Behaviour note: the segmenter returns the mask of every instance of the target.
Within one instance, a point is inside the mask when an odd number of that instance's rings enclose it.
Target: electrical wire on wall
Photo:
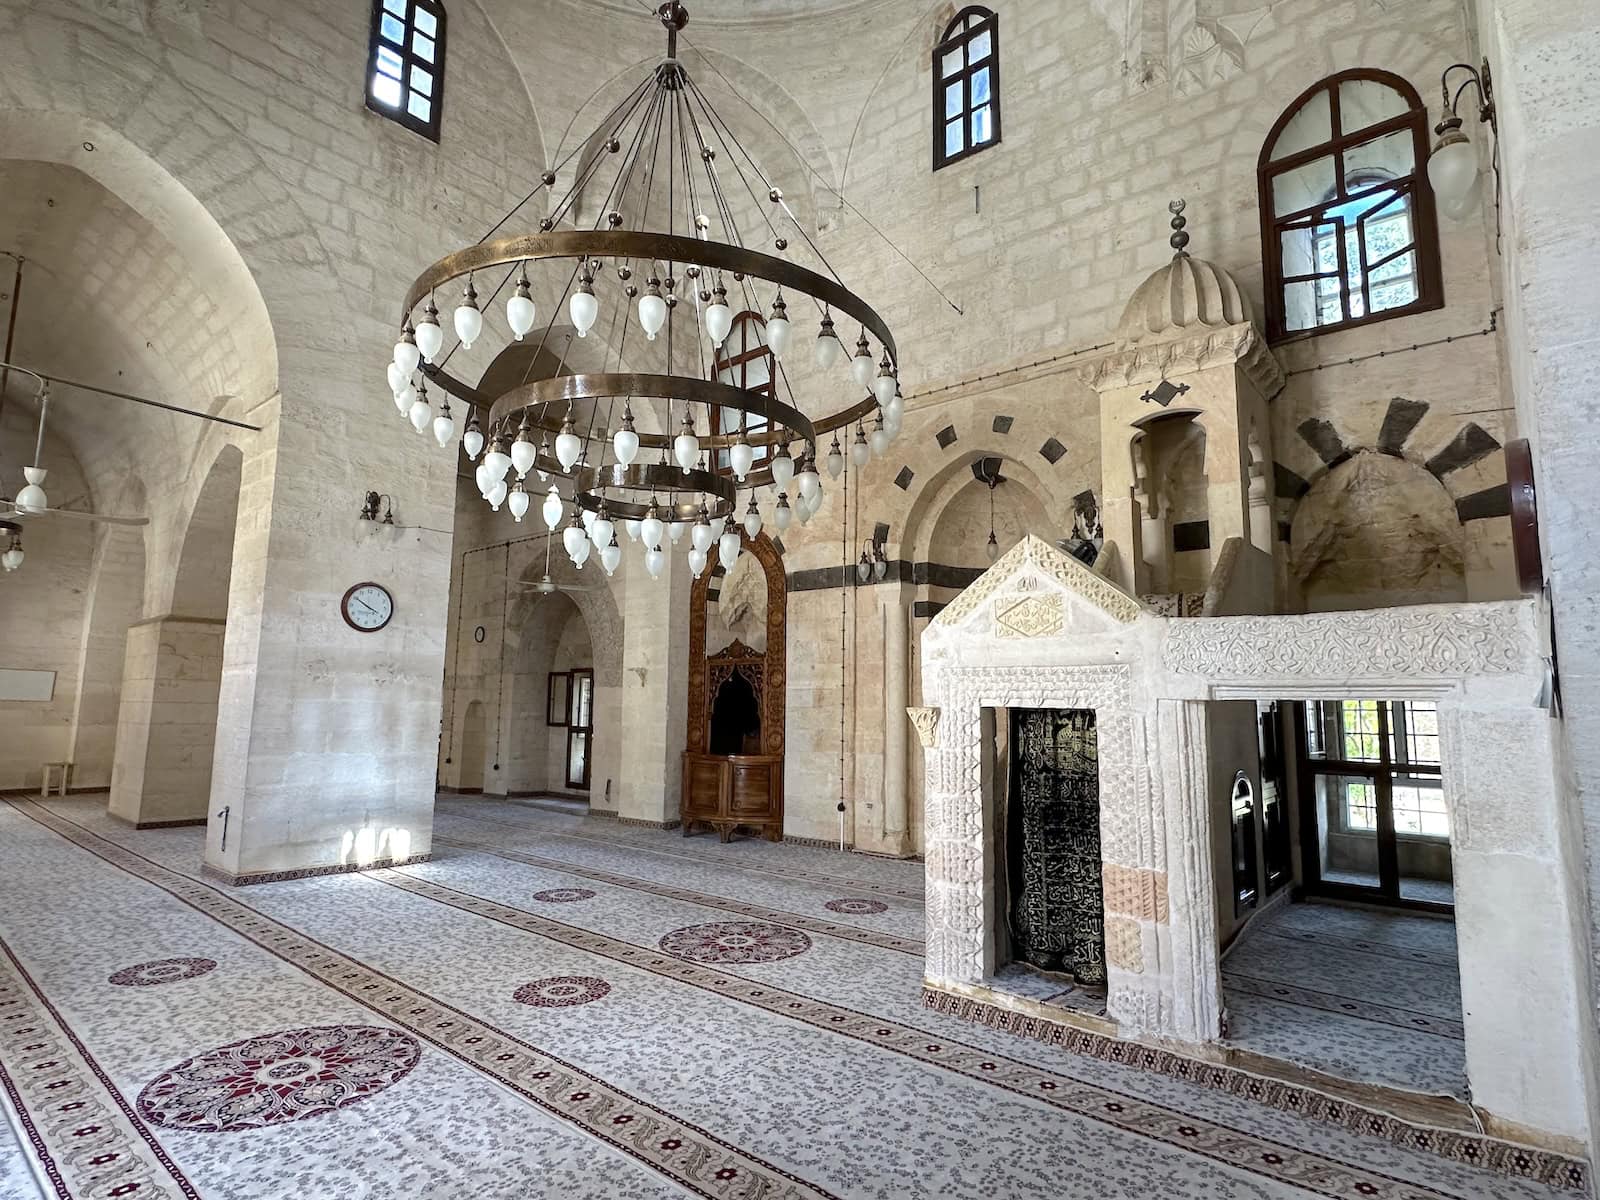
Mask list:
[[[837,805],[839,820],[839,847],[842,853],[846,848],[845,825],[846,807],[845,796],[846,742],[846,703],[848,660],[846,633],[848,616],[850,559],[849,552],[849,467],[844,472],[844,482],[841,491],[841,534],[840,567],[841,572],[840,667],[841,676],[839,738],[839,791]]]

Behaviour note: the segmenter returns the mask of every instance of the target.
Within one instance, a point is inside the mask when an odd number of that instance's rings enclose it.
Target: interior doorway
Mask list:
[[[1449,815],[1443,792],[1437,710],[1433,702],[1371,699],[1310,700],[1295,705],[1295,724],[1299,744],[1303,886],[1307,894],[1437,912],[1454,911]]]

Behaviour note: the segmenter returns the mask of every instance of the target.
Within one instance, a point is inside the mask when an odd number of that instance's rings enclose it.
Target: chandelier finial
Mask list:
[[[1173,232],[1169,239],[1169,243],[1174,250],[1176,256],[1187,256],[1186,246],[1190,240],[1190,235],[1185,232],[1186,220],[1182,215],[1187,202],[1180,198],[1169,202],[1168,209],[1173,215],[1170,223]]]
[[[688,24],[688,12],[681,0],[667,0],[657,8],[658,18],[668,31],[668,59],[677,59],[677,33]]]

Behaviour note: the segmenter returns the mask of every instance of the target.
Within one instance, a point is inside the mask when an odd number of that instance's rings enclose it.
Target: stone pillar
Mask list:
[[[683,550],[669,550],[661,577],[651,579],[638,552],[628,555],[623,598],[623,662],[620,719],[623,753],[616,808],[619,817],[670,826],[679,821],[682,768],[687,732],[688,622],[691,573]]]
[[[127,632],[108,811],[115,816],[138,825],[207,820],[222,673],[225,622],[219,619],[165,616],[134,623]]]
[[[909,592],[896,586],[882,605],[884,632],[884,684],[883,691],[884,719],[883,792],[885,851],[897,855],[910,855],[915,841],[908,827],[909,791],[907,752],[908,719],[905,712],[909,697],[909,665],[907,659],[910,621]]]

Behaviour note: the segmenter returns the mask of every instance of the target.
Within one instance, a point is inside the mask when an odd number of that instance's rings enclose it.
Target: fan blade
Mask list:
[[[54,508],[25,512],[18,508],[14,501],[0,501],[4,506],[8,514],[24,518],[38,516],[58,516],[84,521],[129,526],[143,526],[149,523],[149,517],[117,516]]]

